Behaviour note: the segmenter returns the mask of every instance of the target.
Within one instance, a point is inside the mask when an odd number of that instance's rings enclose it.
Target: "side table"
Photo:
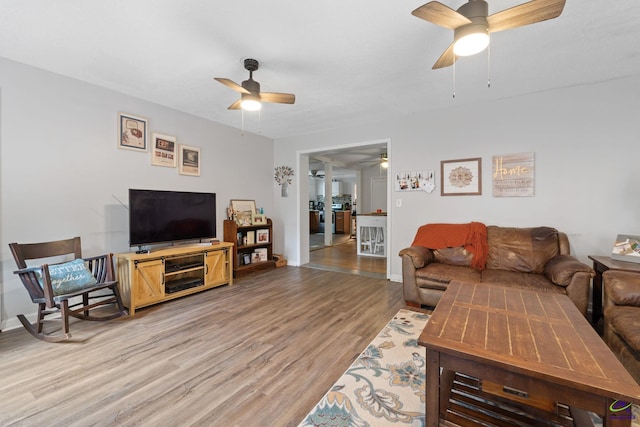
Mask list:
[[[587,257],[593,261],[593,268],[595,271],[595,276],[593,280],[592,307],[592,324],[594,327],[603,315],[603,301],[602,274],[608,270],[617,270],[639,272],[640,274],[640,264],[631,262],[620,261],[611,259],[609,256],[595,256],[591,255]]]

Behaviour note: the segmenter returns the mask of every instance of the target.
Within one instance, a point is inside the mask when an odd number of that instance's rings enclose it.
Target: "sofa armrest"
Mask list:
[[[589,266],[581,262],[573,256],[567,255],[558,255],[547,262],[544,268],[544,276],[553,283],[560,286],[568,287],[576,273],[584,273],[591,278],[595,276],[594,270]]]
[[[433,251],[425,247],[421,246],[416,246],[410,247],[400,250],[399,257],[408,256],[412,261],[413,265],[416,269],[421,268],[430,263],[434,261]]]
[[[603,283],[605,299],[604,303],[605,307],[609,305],[620,305],[640,307],[640,273],[630,272],[626,271],[608,270],[603,273]]]

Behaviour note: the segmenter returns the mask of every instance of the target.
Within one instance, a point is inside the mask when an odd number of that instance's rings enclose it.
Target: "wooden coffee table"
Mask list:
[[[559,294],[543,293],[494,285],[452,282],[438,304],[419,339],[419,344],[427,348],[426,418],[428,427],[438,427],[441,418],[445,419],[454,375],[458,372],[478,378],[489,394],[514,401],[538,411],[552,403],[547,409],[553,414],[560,403],[572,408],[578,408],[596,413],[603,418],[604,426],[631,424],[630,403],[640,404],[640,387],[634,380],[567,296]]]

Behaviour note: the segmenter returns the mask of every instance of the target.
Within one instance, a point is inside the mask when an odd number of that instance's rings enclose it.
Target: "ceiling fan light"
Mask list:
[[[241,108],[246,111],[257,111],[261,109],[261,104],[259,96],[252,94],[241,94]]]
[[[490,40],[487,26],[482,24],[469,24],[455,30],[454,41],[454,54],[458,56],[468,56],[476,54],[487,48]]]
[[[383,160],[380,164],[381,167],[385,169],[388,168],[389,165],[387,160]]]

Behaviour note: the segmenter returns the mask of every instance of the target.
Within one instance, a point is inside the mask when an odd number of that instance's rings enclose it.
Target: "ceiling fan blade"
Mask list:
[[[261,101],[266,102],[276,103],[293,104],[295,103],[295,95],[293,94],[282,93],[278,93],[260,92],[260,97]]]
[[[487,20],[490,32],[496,32],[524,26],[558,17],[562,13],[566,0],[533,0],[528,2],[496,13],[487,17]]]
[[[446,28],[451,29],[455,29],[463,25],[471,23],[471,21],[460,13],[437,1],[432,1],[419,7],[412,12],[412,15]]]
[[[241,102],[242,100],[240,99],[232,104],[227,108],[230,110],[237,110],[241,109]]]
[[[457,58],[453,51],[454,43],[451,43],[450,45],[443,53],[438,59],[433,66],[432,69],[437,69],[447,67],[453,65]]]
[[[217,81],[229,87],[235,91],[240,93],[244,93],[249,94],[250,92],[240,85],[239,85],[231,80],[224,78],[213,78]]]

